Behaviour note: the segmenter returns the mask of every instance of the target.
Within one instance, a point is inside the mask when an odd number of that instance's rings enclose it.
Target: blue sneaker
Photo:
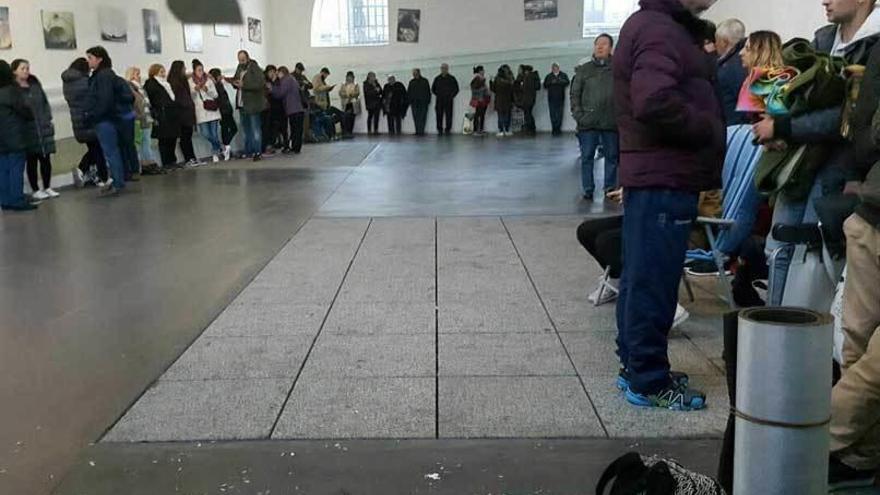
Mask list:
[[[616,384],[618,389],[623,392],[627,391],[630,386],[629,372],[625,368],[621,368],[618,375]],[[687,374],[680,372],[672,371],[670,373],[670,377],[673,383],[686,387],[689,382],[689,377]]]
[[[694,411],[706,408],[706,398],[704,393],[678,384],[672,383],[655,394],[648,395],[636,393],[629,389],[626,392],[625,397],[629,403],[641,407],[663,408],[678,411]]]

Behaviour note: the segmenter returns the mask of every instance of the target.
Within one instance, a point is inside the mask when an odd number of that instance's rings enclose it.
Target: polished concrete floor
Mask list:
[[[601,466],[626,449],[668,452],[703,472],[711,472],[726,408],[720,371],[719,306],[706,285],[691,308],[694,317],[673,337],[672,358],[710,391],[711,410],[685,417],[629,408],[613,390],[613,308],[588,306],[584,297],[599,273],[574,240],[574,228],[585,215],[610,213],[614,207],[580,200],[576,144],[573,138],[504,141],[452,138],[359,140],[305,148],[299,157],[276,157],[257,164],[240,161],[146,179],[120,198],[98,199],[92,191],[70,191],[33,214],[0,216],[0,485],[0,493],[118,494],[174,493],[589,493]]]

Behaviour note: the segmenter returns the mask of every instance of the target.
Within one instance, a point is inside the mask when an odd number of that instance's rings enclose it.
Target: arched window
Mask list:
[[[388,0],[315,0],[312,18],[311,46],[316,47],[333,47],[387,45],[389,41],[389,15]]]
[[[638,9],[638,0],[584,0],[583,33],[583,38],[592,38],[603,33],[608,33],[614,35],[618,34],[622,26],[628,17]]]

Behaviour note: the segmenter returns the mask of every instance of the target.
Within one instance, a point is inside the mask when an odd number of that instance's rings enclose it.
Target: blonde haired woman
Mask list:
[[[153,64],[148,71],[149,78],[143,86],[151,104],[152,115],[154,122],[152,130],[152,137],[158,139],[161,159],[163,168],[177,168],[177,158],[176,153],[177,141],[181,132],[179,113],[175,101],[175,94],[166,79],[166,69],[160,64]]]
[[[142,86],[141,70],[137,67],[130,67],[126,69],[125,78],[128,82],[131,88],[135,99],[133,106],[136,114],[135,125],[135,144],[137,148],[141,167],[151,164],[156,162],[152,149],[152,123],[149,113],[149,102]]]

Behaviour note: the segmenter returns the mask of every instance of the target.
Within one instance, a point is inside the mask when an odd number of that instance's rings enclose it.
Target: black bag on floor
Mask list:
[[[597,486],[596,495],[606,495],[606,487],[614,480],[608,495],[725,495],[725,492],[718,483],[710,477],[689,471],[674,461],[653,456],[649,457],[633,453],[629,453],[615,460],[602,475]]]

